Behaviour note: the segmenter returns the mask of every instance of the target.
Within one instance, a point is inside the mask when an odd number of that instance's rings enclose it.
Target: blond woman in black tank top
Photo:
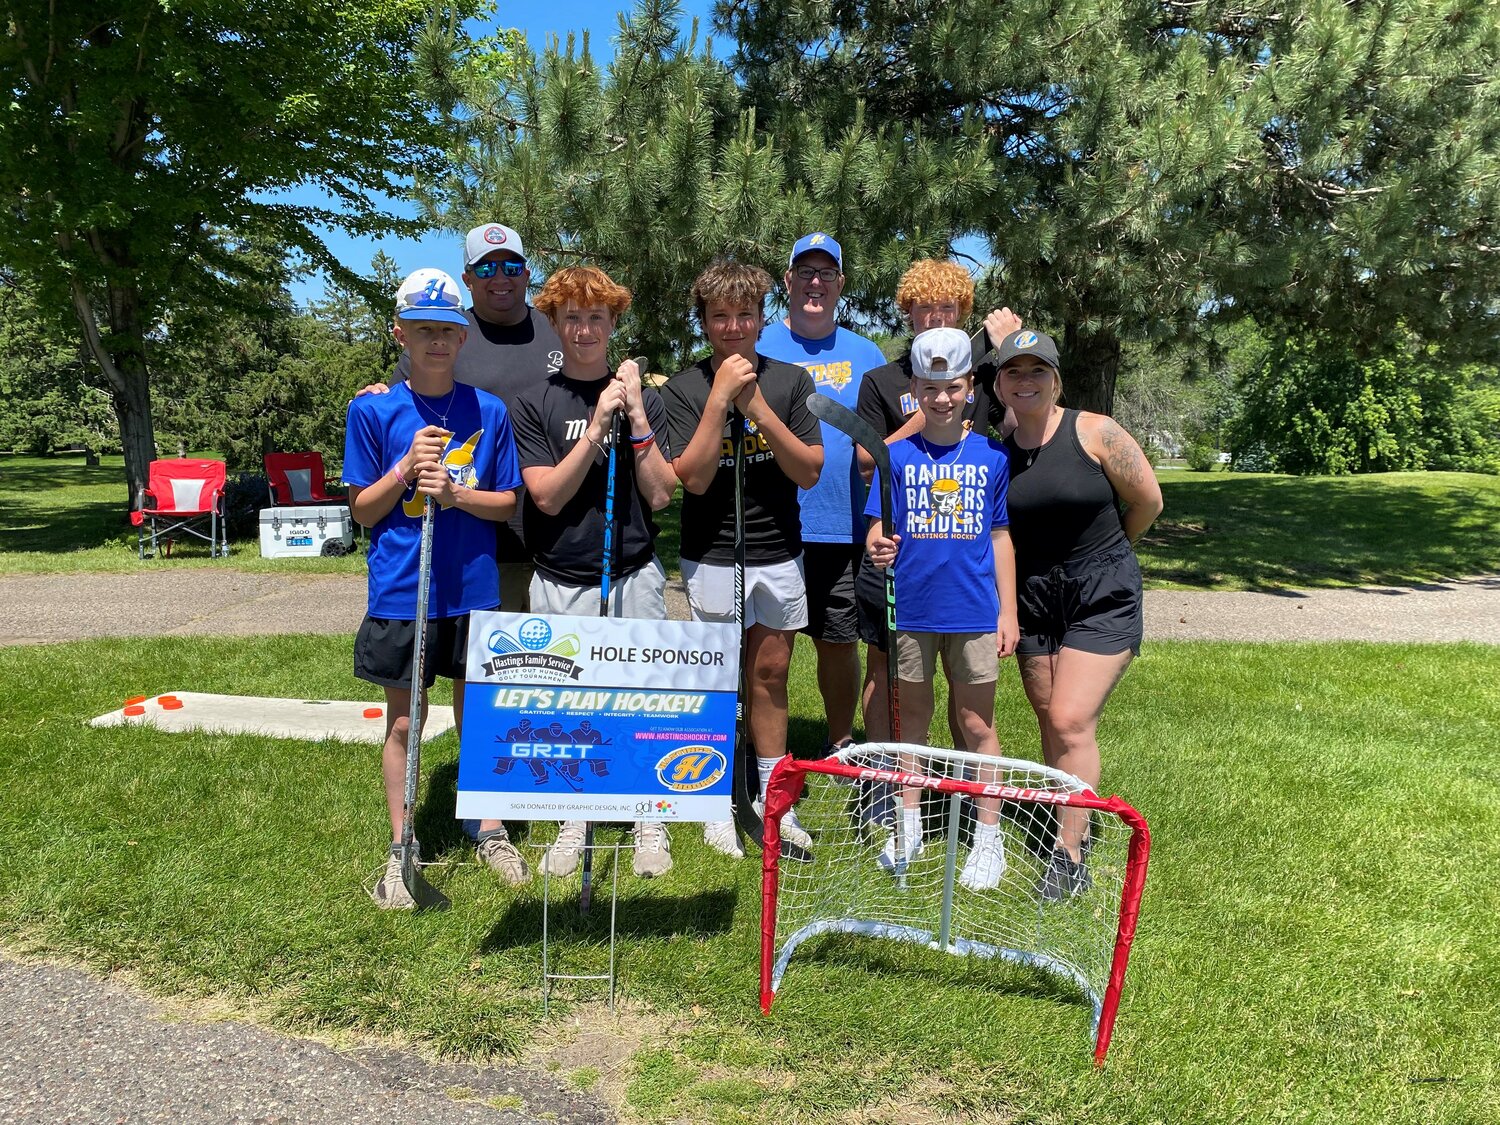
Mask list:
[[[1162,511],[1162,496],[1149,462],[1133,438],[1107,415],[1063,409],[1056,345],[1048,335],[1027,329],[1008,336],[998,352],[997,396],[1015,417],[1016,427],[1005,441],[1010,460],[1009,513],[1016,557],[1022,642],[1016,651],[1024,688],[1037,716],[1045,761],[1097,788],[1101,774],[1096,732],[1102,708],[1136,652],[1141,640],[1141,579],[1131,546]],[[1061,810],[1049,866],[1036,888],[1043,900],[1059,901],[1087,889],[1087,813],[1081,810]]]

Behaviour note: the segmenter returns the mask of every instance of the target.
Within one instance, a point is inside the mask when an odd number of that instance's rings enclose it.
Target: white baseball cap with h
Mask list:
[[[944,381],[970,374],[972,367],[972,355],[968,335],[957,328],[943,327],[927,330],[917,335],[913,340],[910,354],[913,377],[924,380]]]
[[[465,267],[471,267],[488,255],[496,251],[509,251],[524,261],[525,253],[521,237],[514,229],[499,223],[488,223],[471,229],[466,236],[465,249]]]
[[[395,318],[402,321],[437,321],[468,326],[463,310],[462,297],[463,289],[453,278],[443,271],[432,268],[424,268],[409,274],[397,290]]]

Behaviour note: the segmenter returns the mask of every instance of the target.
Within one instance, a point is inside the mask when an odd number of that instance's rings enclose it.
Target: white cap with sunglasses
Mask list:
[[[465,265],[472,271],[475,265],[488,255],[497,251],[504,251],[514,254],[524,265],[525,253],[521,237],[514,229],[499,223],[488,223],[471,229],[466,236],[465,249]]]

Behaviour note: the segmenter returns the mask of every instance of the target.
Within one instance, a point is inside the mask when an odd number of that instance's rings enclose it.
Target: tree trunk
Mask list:
[[[113,389],[112,398],[119,426],[124,459],[125,479],[129,492],[129,503],[132,510],[139,506],[140,491],[146,486],[150,462],[156,458],[148,373],[139,356],[120,355],[115,362],[124,381],[124,389]]]
[[[147,482],[150,462],[156,458],[149,378],[145,349],[145,326],[141,320],[139,295],[133,288],[110,286],[106,292],[110,316],[107,342],[102,333],[92,300],[82,280],[75,274],[70,280],[74,307],[89,351],[99,365],[109,386],[120,433],[130,510],[138,508],[140,495]]]
[[[1115,390],[1122,350],[1120,340],[1114,331],[1109,329],[1086,330],[1075,323],[1069,323],[1065,329],[1060,358],[1065,402],[1070,407],[1112,416]]]

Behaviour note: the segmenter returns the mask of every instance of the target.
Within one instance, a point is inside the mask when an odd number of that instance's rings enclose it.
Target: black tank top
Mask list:
[[[1019,576],[1042,574],[1061,564],[1094,555],[1127,541],[1122,527],[1117,494],[1100,465],[1087,455],[1076,433],[1077,410],[1067,409],[1052,438],[1035,450],[1018,447],[1013,433],[1003,442],[1009,458],[1010,483],[1006,501]]]

